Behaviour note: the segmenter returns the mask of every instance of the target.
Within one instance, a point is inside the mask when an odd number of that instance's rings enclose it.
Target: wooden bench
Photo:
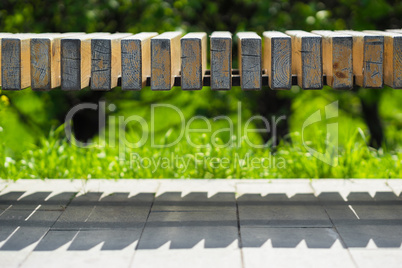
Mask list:
[[[304,89],[320,89],[325,85],[338,89],[350,89],[356,86],[368,88],[382,88],[384,84],[396,89],[402,88],[402,30],[388,30],[386,31],[315,31],[311,32],[299,31],[287,31],[283,33],[275,31],[264,32],[262,38],[254,32],[240,32],[235,35],[238,49],[238,69],[232,68],[232,58],[233,36],[228,32],[213,32],[209,38],[210,46],[209,56],[210,70],[207,64],[207,45],[208,37],[206,33],[190,33],[183,36],[181,32],[149,33],[132,34],[128,33],[72,33],[20,34],[0,33],[0,55],[1,69],[0,84],[3,90],[19,90],[30,87],[34,90],[49,90],[59,87],[63,90],[80,90],[89,86],[91,90],[110,90],[118,86],[125,90],[140,90],[148,85],[153,90],[169,90],[174,86],[181,86],[183,90],[199,90],[204,86],[210,86],[212,90],[229,90],[233,86],[241,86],[243,90],[258,90],[265,86],[275,89],[290,89],[292,85],[297,85]]]

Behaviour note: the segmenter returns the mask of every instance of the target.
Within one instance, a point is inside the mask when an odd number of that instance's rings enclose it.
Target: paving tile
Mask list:
[[[81,181],[61,180],[38,180],[35,179],[31,180],[18,180],[14,182],[10,182],[6,189],[0,192],[0,208],[5,201],[2,200],[6,199],[9,204],[13,205],[14,209],[28,210],[36,208],[39,204],[41,206],[40,210],[63,210],[70,201],[73,196],[81,189],[80,185]]]
[[[346,201],[337,193],[324,193],[320,194],[319,198],[333,222],[336,226],[341,225],[367,225],[380,223],[379,221],[391,223],[399,222],[402,223],[402,202],[401,198],[396,196],[393,192],[377,192],[373,198],[368,193],[359,193],[355,192],[348,195],[348,200]]]
[[[398,225],[402,225],[402,198],[397,196],[386,184],[384,180],[374,181],[370,180],[342,181],[316,181],[312,186],[318,190],[318,197],[325,208],[335,226],[341,231],[342,236],[349,231],[354,232],[355,229],[364,232],[370,230],[377,232],[373,229],[380,229],[384,227],[391,228],[390,232],[397,231]],[[358,239],[353,242],[361,246],[365,243]],[[364,237],[372,235],[371,234],[360,234]]]
[[[370,244],[374,243],[375,246],[379,248],[400,248],[402,243],[402,222],[400,221],[395,223],[384,221],[373,221],[371,225],[362,225],[358,224],[350,225],[346,225],[344,224],[337,226],[337,230],[340,235],[348,248],[367,248]]]
[[[155,209],[170,211],[174,211],[183,209],[187,211],[186,206],[190,206],[191,210],[202,209],[208,209],[208,207],[217,208],[221,206],[225,208],[232,207],[235,203],[235,196],[234,194],[235,190],[234,183],[229,180],[165,180],[161,182],[157,193],[157,197],[154,204]]]
[[[63,231],[50,231],[43,239],[23,263],[22,267],[83,267],[128,267],[134,254],[135,242],[125,247],[129,242],[127,238],[121,238],[128,233],[120,234],[100,233],[100,230],[90,231],[81,231],[65,230]],[[133,241],[132,234],[129,240]],[[63,240],[63,245],[59,242]],[[116,250],[109,249],[114,247]],[[126,242],[121,243],[122,240]]]
[[[326,180],[312,182],[313,188],[316,189],[319,198],[337,229],[347,247],[352,248],[359,247],[364,248],[368,246],[370,239],[379,247],[400,247],[402,240],[402,199],[395,194],[386,184],[385,180]]]
[[[75,238],[67,250],[88,250],[92,248],[101,243],[102,243],[101,250],[122,250],[130,246],[133,251],[140,237],[143,228],[133,228],[129,229],[114,229],[92,230],[81,230]]]
[[[114,193],[101,199],[96,205],[86,222],[85,228],[130,228],[137,227],[142,228],[144,225],[149,214],[154,197],[154,193],[140,193],[134,196],[128,197],[130,193]]]
[[[54,229],[105,228],[125,228],[142,227],[148,215],[159,182],[152,180],[120,180],[116,181],[112,180],[89,180],[84,183],[81,189],[54,226]]]
[[[351,193],[366,193],[370,195],[370,196],[374,196],[376,192],[390,192],[391,188],[387,186],[387,180],[377,179],[351,179],[347,180],[327,179],[320,179],[316,180],[313,180],[311,184],[313,188],[316,195],[319,196],[323,193],[336,193],[341,196],[346,201]]]
[[[312,189],[309,185],[309,181],[305,180],[299,181],[290,181],[281,180],[268,183],[237,183],[238,204],[240,221],[240,226],[269,227],[333,227],[325,211],[313,193]]]
[[[0,195],[0,209],[5,210],[11,206],[11,205],[17,201],[19,197],[20,197],[25,193],[22,191],[15,191],[11,192],[1,192]]]
[[[33,251],[52,251],[61,249],[65,251],[87,251],[96,248],[103,251],[111,250],[116,251],[123,250],[130,246],[133,253],[136,245],[143,229],[140,228],[133,228],[129,229],[106,229],[98,230],[100,229],[90,230],[50,230]]]
[[[183,212],[167,211],[165,212],[151,212],[139,244],[139,249],[156,249],[170,241],[170,247],[176,249],[191,248],[201,241],[205,239],[205,248],[223,248],[228,246],[238,239],[238,231],[236,213],[229,211],[226,212],[220,211],[215,212],[211,211],[189,211]]]
[[[0,193],[7,188],[7,187],[11,182],[10,180],[2,179],[0,179]]]
[[[304,248],[303,249],[297,248],[247,248],[243,250],[244,267],[246,268],[261,267],[265,265],[268,267],[290,267],[288,268],[300,267],[355,267],[353,262],[346,249],[340,249],[336,250],[332,249],[326,249],[316,248],[312,249]]]
[[[0,250],[2,246],[12,234],[20,228],[19,226],[3,225],[1,225],[0,234]]]
[[[313,193],[310,180],[304,179],[283,179],[267,180],[235,180],[236,188],[236,192],[240,195],[246,193],[251,193],[260,194],[264,196],[268,194],[286,194],[289,198],[297,194]]]
[[[119,251],[109,250],[111,251],[100,251],[96,249],[95,250],[85,251],[55,251],[51,253],[42,251],[35,251],[29,254],[28,258],[23,263],[20,267],[27,267],[29,268],[36,267],[40,268],[45,267],[69,268],[74,267],[128,267],[133,255],[134,250],[130,249]]]
[[[238,201],[240,224],[241,226],[268,227],[332,227],[332,224],[324,210],[313,196],[296,196],[293,198],[289,199],[285,196],[279,195],[268,195],[264,197],[252,197],[249,196],[239,197]],[[251,198],[255,200],[251,202]]]
[[[147,225],[153,228],[162,226],[171,227],[193,227],[202,226],[206,227],[211,226],[237,226],[236,204],[234,183],[220,180],[215,181],[211,180],[204,181],[200,180],[179,180],[177,181],[171,180],[166,182],[162,182],[158,191],[149,218]]]
[[[54,226],[54,229],[67,228],[72,228],[76,229],[81,228],[125,228],[142,227],[144,224],[148,216],[150,208],[154,198],[154,193],[142,193],[129,197],[129,193],[113,193],[100,199],[104,192],[89,192],[89,193],[76,197],[67,208]]]
[[[387,180],[387,185],[394,191],[396,195],[401,196],[402,196],[402,179],[391,179]]]
[[[383,265],[390,267],[400,267],[402,253],[402,199],[398,180],[281,180],[118,180],[60,181],[20,180],[0,191],[0,266],[11,267],[60,267],[83,266],[154,267],[217,267],[260,267],[264,265],[291,267],[353,267],[355,262],[360,267],[376,267]],[[236,195],[238,199],[241,236],[240,243],[237,222]]]
[[[79,231],[79,229],[75,230],[49,230],[47,233],[41,240],[37,245],[34,250],[35,251],[52,251],[52,252],[60,249],[62,251],[66,251],[68,247],[76,236],[78,235]]]
[[[236,211],[232,209],[232,196],[221,197],[217,198],[220,194],[212,193],[211,196],[215,196],[215,200],[206,200],[205,191],[209,191],[201,186],[196,193],[187,194],[187,201],[178,204],[179,211],[174,207],[163,206],[166,211],[155,212],[151,212],[150,217],[147,223],[135,254],[132,267],[241,267],[241,253],[238,247],[238,233],[236,217]],[[162,198],[174,201],[181,197],[169,195]],[[226,205],[230,208],[226,213],[222,210]],[[193,202],[191,205],[185,206],[180,205],[187,202]],[[227,191],[231,189],[222,188],[217,191]],[[218,202],[230,202],[222,206]],[[218,207],[218,212],[211,209]],[[188,184],[191,189],[195,186]],[[187,210],[182,208],[187,206]]]
[[[81,180],[77,179],[72,180],[66,179],[46,179],[42,180],[38,179],[32,179],[26,180],[22,179],[15,181],[9,181],[7,187],[3,192],[9,192],[17,190],[30,193],[37,192],[42,192],[49,191],[55,194],[63,192],[75,192],[82,194],[89,192],[103,192],[107,195],[114,192],[129,192],[133,195],[140,192],[144,193],[147,192],[155,192],[159,185],[159,180],[141,180],[121,179],[119,180],[103,179]]]
[[[25,195],[26,192],[20,191],[16,191],[14,192],[9,192],[3,193],[0,197],[0,201],[3,208],[6,208],[12,206],[16,209],[27,210],[32,210],[34,209],[43,202],[44,202],[45,198],[51,193],[49,192],[40,192],[32,193],[29,195]]]
[[[73,192],[69,192],[53,193],[49,191],[43,192],[37,192],[29,193],[25,192],[22,196],[13,202],[12,203],[12,208],[15,210],[32,210],[36,209],[41,210],[59,210],[63,211],[74,196],[76,194]]]
[[[51,227],[62,213],[61,211],[48,211],[32,210],[34,211],[28,210],[15,210],[11,208],[3,213],[0,217],[0,222],[1,226],[13,226],[36,227]]]
[[[1,251],[0,249],[0,265],[1,267],[14,268],[21,267],[22,264],[27,258],[31,253],[33,249],[33,248],[37,245],[33,244],[21,250],[17,251]]]
[[[272,248],[296,248],[303,240],[308,248],[331,248],[339,238],[337,232],[332,228],[265,228],[245,227],[241,227],[242,245],[243,248],[251,248],[260,247],[269,242]]]
[[[238,232],[237,227],[216,226],[212,227],[200,226],[201,227],[183,226],[179,227],[146,227],[139,243],[138,249],[156,249],[170,241],[170,249],[190,249],[203,240],[205,240],[205,248],[224,248],[235,242],[238,238]]]
[[[402,198],[398,197],[392,192],[376,192],[376,194],[372,197],[366,193],[353,193],[349,194],[347,204],[350,204],[359,220],[361,221],[368,220],[381,220],[385,221],[392,220],[402,220]]]
[[[75,197],[53,226],[54,229],[75,229],[84,228],[87,220],[92,211],[98,202],[102,194],[101,192],[90,192],[85,194]]]
[[[214,193],[219,192],[224,192],[234,190],[236,180],[218,179],[166,179],[162,180],[159,180],[160,184],[159,191],[183,191],[188,189],[188,192],[197,190],[201,192],[210,192]]]
[[[180,249],[168,249],[148,250],[136,250],[131,267],[138,268],[144,267],[148,268],[157,267],[171,268],[184,267],[200,268],[209,267],[238,268],[242,267],[240,250],[231,248],[222,248]]]
[[[15,181],[9,181],[7,188],[3,190],[3,192],[22,191],[27,192],[27,196],[28,195],[35,192],[54,192],[55,194],[63,192],[79,192],[83,188],[84,180],[79,180],[57,179],[22,179]]]
[[[233,213],[221,211],[199,211],[177,212],[173,211],[171,212],[152,212],[149,217],[147,224],[147,227],[182,227],[215,226],[229,226],[237,227],[237,217],[235,212]]]
[[[402,249],[348,249],[358,267],[371,268],[383,267],[392,268],[397,268],[401,267],[402,259]]]
[[[156,249],[169,242],[171,249],[188,249],[205,240],[205,248],[224,248],[237,241],[238,237],[236,206],[233,183],[220,180],[215,181],[211,180],[204,181],[200,180],[172,180],[162,182],[158,191],[150,214],[138,247],[140,249]]]
[[[91,192],[100,192],[102,197],[107,196],[116,192],[128,192],[130,197],[141,194],[155,193],[159,183],[157,180],[67,180],[63,179],[59,180],[19,180],[14,182],[10,182],[8,186],[4,191],[0,192],[0,209],[5,209],[4,206],[8,206],[12,203],[20,209],[31,209],[41,204],[41,210],[63,210],[75,194],[82,195]],[[15,198],[16,200],[9,200],[8,195],[12,193],[16,194],[22,191],[21,196]],[[7,201],[2,201],[2,196],[6,196]]]
[[[129,196],[133,196],[142,193],[155,193],[159,186],[160,180],[146,179],[121,179],[117,180],[105,179],[94,179],[90,180],[82,181],[82,188],[81,193],[94,192],[102,192],[104,196],[117,192],[129,192]]]
[[[330,228],[243,228],[242,226],[241,230],[244,267],[261,267],[262,264],[271,264],[276,267],[354,267],[353,262],[346,249],[342,247],[339,237],[334,229]]]
[[[0,231],[0,242],[3,241],[0,251],[11,251],[20,250],[38,242],[47,232],[61,214],[61,211],[36,211],[34,212],[22,210],[16,210],[10,209],[0,216],[0,225],[3,226]]]
[[[223,192],[215,193],[209,197],[208,192],[193,191],[185,195],[181,192],[166,192],[160,193],[156,198],[152,210],[155,211],[174,211],[178,212],[191,211],[212,211],[220,210],[225,211],[230,210],[235,213],[236,207],[235,196],[235,192]]]
[[[0,249],[0,251],[19,251],[31,245],[35,244],[40,241],[40,240],[46,233],[49,229],[48,227],[21,227],[14,233],[12,235],[3,245]]]
[[[10,208],[0,215],[0,251],[20,250],[39,241],[42,237],[56,221],[62,212],[58,210],[50,211],[35,209],[35,207],[29,210],[20,209],[16,206],[11,206]],[[25,208],[28,208],[28,205],[24,205]]]

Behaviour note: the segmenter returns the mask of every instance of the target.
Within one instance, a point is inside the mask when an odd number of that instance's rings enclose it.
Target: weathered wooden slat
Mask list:
[[[355,31],[337,31],[341,33],[352,35],[353,39],[353,70],[355,77],[355,81],[356,85],[366,88],[383,88],[383,65],[384,43],[384,37],[380,35],[375,35],[367,33]]]
[[[61,69],[60,46],[61,38],[83,34],[85,33],[65,33],[63,34],[48,34],[37,36],[31,39],[30,46],[30,55],[31,87],[34,90],[49,90],[60,86],[61,80],[60,67]]]
[[[2,81],[1,75],[2,77],[1,72],[2,74],[1,69],[2,69],[1,66],[1,50],[2,44],[1,46],[2,40],[2,38],[4,38],[11,35],[11,36],[14,34],[8,33],[0,33],[0,87],[1,85],[1,79]]]
[[[35,34],[14,34],[16,35],[9,36],[2,39],[2,46],[1,51],[2,55],[1,59],[2,77],[2,89],[7,90],[20,90],[26,88],[30,86],[30,43],[31,38],[35,36]]]
[[[97,37],[104,35],[108,35],[108,33],[94,33],[90,34],[87,34],[65,38],[61,39],[61,90],[79,90],[89,86],[91,71],[91,39]]]
[[[181,88],[184,90],[198,90],[202,89],[203,85],[203,78],[204,78],[207,61],[206,58],[207,49],[206,38],[206,33],[200,32],[198,33],[190,33],[181,38]]]
[[[389,86],[396,89],[402,89],[402,30],[399,32],[393,32],[389,31],[385,32],[381,31],[365,31],[365,32],[373,34],[385,36],[384,37],[384,83]]]
[[[390,32],[398,33],[402,34],[402,29],[388,29],[385,31]]]
[[[108,36],[96,37],[91,40],[91,83],[91,90],[109,90],[117,86],[118,82],[118,79],[121,75],[121,39],[133,35],[128,33],[115,33],[117,34],[106,35]]]
[[[241,86],[243,90],[260,90],[262,85],[262,64],[261,49],[262,51],[261,37],[253,32],[241,32],[237,34],[239,43],[238,46],[239,64],[240,78],[241,82]]]
[[[230,90],[232,86],[232,79],[231,75],[232,69],[232,34],[229,32],[221,32],[217,31],[213,32],[210,38],[210,43],[211,79],[210,84],[211,90]]]
[[[180,74],[181,65],[180,56],[180,42],[181,32],[166,32],[162,34],[152,38],[151,41],[151,90],[170,90],[174,84],[174,80],[175,76]]]
[[[382,31],[314,31],[310,33],[302,31],[286,31],[287,35],[279,32],[264,32],[264,58],[261,51],[261,39],[256,33],[248,32],[238,33],[239,47],[239,72],[232,70],[231,48],[232,40],[230,32],[214,32],[211,36],[211,71],[206,70],[206,42],[207,38],[205,33],[191,33],[180,39],[180,32],[169,32],[159,35],[155,33],[144,33],[128,38],[119,34],[98,33],[92,34],[74,33],[20,34],[0,33],[0,87],[3,83],[3,89],[16,90],[31,86],[33,90],[48,90],[60,86],[65,90],[78,90],[90,85],[93,90],[109,90],[121,83],[123,90],[138,90],[149,84],[153,90],[169,90],[173,86],[181,86],[183,90],[195,90],[210,85],[212,90],[228,90],[234,85],[240,85],[245,90],[259,89],[268,85],[273,89],[289,89],[291,85],[297,84],[305,89],[320,89],[324,83],[335,89],[351,89],[354,83],[358,86],[370,88],[381,88],[384,83],[394,88],[402,88],[402,29]],[[91,50],[91,44],[96,48]]]
[[[351,35],[344,34],[337,32],[322,30],[311,32],[322,36],[323,71],[326,76],[327,84],[328,85],[335,89],[353,89],[353,39]]]
[[[147,77],[151,75],[151,62],[150,39],[158,34],[155,32],[144,32],[129,37],[123,38],[121,42],[122,72],[121,85],[122,90],[140,90],[146,85]]]
[[[263,33],[264,41],[264,46],[263,67],[268,75],[269,87],[272,89],[290,89],[292,85],[291,56],[292,58],[291,49],[291,37],[280,32],[274,31],[267,31]]]
[[[323,77],[322,54],[321,46],[322,44],[322,40],[321,36],[307,32],[303,31],[295,30],[290,31],[286,31],[286,34],[290,35],[292,39],[292,73],[297,75],[298,84],[301,88],[306,89],[321,89],[323,86]]]

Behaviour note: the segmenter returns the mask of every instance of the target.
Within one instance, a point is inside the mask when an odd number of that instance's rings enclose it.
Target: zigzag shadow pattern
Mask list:
[[[346,202],[338,192],[324,192],[317,196],[310,194],[296,194],[289,198],[286,194],[270,194],[263,196],[256,194],[244,194],[238,197],[232,192],[221,192],[211,196],[204,192],[192,192],[183,196],[181,192],[166,192],[158,196],[153,193],[140,193],[133,196],[120,191],[104,197],[102,192],[91,192],[78,196],[73,192],[63,192],[54,195],[50,192],[35,192],[27,195],[23,192],[8,192],[0,196],[0,251],[18,251],[36,243],[34,251],[52,251],[64,246],[69,250],[88,250],[102,243],[101,250],[119,250],[129,247],[133,249],[156,249],[168,243],[171,249],[192,248],[203,241],[205,248],[225,248],[234,243],[239,247],[261,247],[269,241],[272,247],[285,248],[294,248],[304,240],[308,248],[331,248],[338,239],[344,248],[357,247],[366,247],[371,239],[378,248],[400,248],[402,240],[402,196],[397,196],[391,192],[377,192],[373,197],[365,192],[350,192]]]

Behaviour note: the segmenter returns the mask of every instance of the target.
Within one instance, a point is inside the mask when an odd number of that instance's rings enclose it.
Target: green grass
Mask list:
[[[254,148],[245,142],[245,135],[224,131],[213,137],[210,133],[194,133],[191,137],[192,142],[203,145],[204,149],[193,147],[184,139],[174,146],[167,148],[153,148],[149,141],[139,148],[126,148],[121,154],[121,147],[111,145],[118,140],[110,136],[110,127],[105,134],[105,146],[94,146],[90,148],[80,148],[66,141],[63,126],[55,126],[54,122],[49,120],[47,114],[49,107],[48,93],[33,93],[29,90],[6,94],[22,114],[18,114],[3,96],[0,106],[0,178],[14,179],[25,178],[217,178],[402,178],[402,136],[401,132],[402,118],[402,92],[385,88],[380,99],[380,110],[385,130],[386,142],[380,150],[368,147],[369,133],[359,113],[360,105],[356,95],[349,92],[339,93],[329,89],[302,92],[296,87],[292,91],[280,93],[285,97],[293,98],[292,115],[289,119],[291,133],[274,149],[268,148]],[[212,126],[212,131],[229,127],[225,120],[213,121],[213,117],[219,115],[227,115],[234,121],[234,130],[239,128],[244,132],[244,124],[251,115],[247,102],[242,102],[241,124],[239,121],[237,101],[245,97],[244,93],[237,89],[230,93],[224,92],[211,92],[208,88],[198,92],[184,92],[176,88],[173,92],[156,93],[146,89],[140,93],[136,92],[122,93],[118,100],[112,92],[106,97],[107,103],[115,103],[118,109],[109,115],[118,121],[118,116],[140,115],[150,122],[150,103],[167,103],[182,108],[187,122],[193,115],[205,115]],[[339,162],[337,166],[328,165],[311,155],[303,145],[301,137],[302,123],[315,111],[338,99],[340,108],[337,121],[339,129],[339,156],[333,159]],[[156,112],[155,130],[157,144],[167,144],[176,139],[179,132],[180,119],[174,112],[167,109],[161,109]],[[310,126],[304,134],[306,144],[320,152],[324,152],[326,146],[331,147],[327,142],[326,120]],[[138,124],[128,124],[125,136],[132,143],[138,142],[142,134]],[[53,126],[51,131],[41,135],[35,124]],[[255,144],[263,144],[259,135],[252,133],[248,138]],[[202,128],[207,124],[199,120],[191,126]],[[172,157],[184,159],[186,164],[171,161]],[[214,146],[213,142],[220,145],[232,142],[237,146]],[[142,166],[138,160],[132,160],[134,156],[145,159]],[[146,161],[160,161],[158,167]],[[93,142],[100,144],[102,139],[98,137]],[[195,161],[201,158],[206,162]]]
[[[79,148],[67,143],[64,139],[59,139],[53,131],[47,139],[42,139],[39,144],[30,148],[22,153],[20,159],[5,158],[5,165],[0,172],[0,177],[5,178],[142,178],[378,178],[394,178],[402,176],[402,169],[401,165],[402,153],[384,153],[382,149],[378,151],[367,147],[361,134],[357,132],[352,136],[347,145],[340,150],[339,165],[335,167],[326,164],[312,156],[298,143],[281,143],[274,155],[267,149],[251,149],[243,143],[241,148],[227,148],[219,149],[209,146],[204,149],[198,149],[188,146],[185,142],[181,142],[171,150],[151,150],[147,145],[135,150],[130,148],[126,153],[126,161],[120,161],[118,149],[107,146],[103,148]],[[180,163],[158,168],[145,162],[141,165],[130,158],[132,152],[144,158],[157,160],[162,158],[171,159],[173,153],[183,157],[188,163],[188,168]],[[218,159],[228,159],[227,168],[212,168],[219,165],[211,162],[214,157]],[[250,167],[251,163],[246,161],[247,156],[251,159],[264,159],[268,161],[254,168]],[[194,155],[205,157],[207,164],[195,162]],[[4,158],[4,145],[1,154]],[[296,132],[294,139],[298,140]]]

